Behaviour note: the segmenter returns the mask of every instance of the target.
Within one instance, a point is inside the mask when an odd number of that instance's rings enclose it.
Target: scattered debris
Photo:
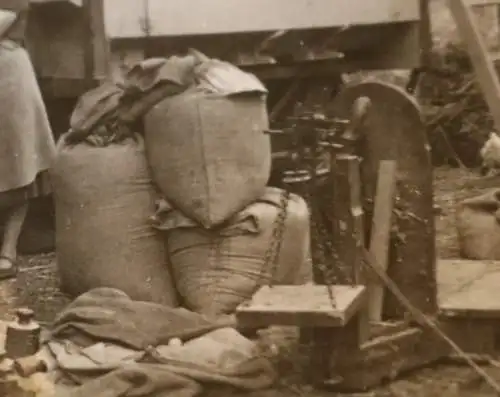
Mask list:
[[[429,138],[432,149],[433,160],[436,165],[450,165],[464,167],[475,167],[480,165],[479,151],[488,137],[490,132],[494,130],[493,122],[481,91],[475,80],[468,54],[464,48],[455,44],[449,44],[435,53],[433,57],[436,61],[435,70],[425,74],[422,80],[422,95],[421,102],[428,129]]]

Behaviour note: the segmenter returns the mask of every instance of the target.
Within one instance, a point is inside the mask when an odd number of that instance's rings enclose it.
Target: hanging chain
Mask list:
[[[307,161],[306,168],[309,175],[310,175],[309,182],[305,184],[304,195],[310,208],[311,218],[311,240],[313,243],[314,255],[317,260],[315,265],[321,272],[325,283],[327,287],[330,301],[332,307],[336,307],[335,297],[333,291],[333,285],[338,284],[353,283],[354,281],[348,270],[339,265],[338,255],[332,241],[333,231],[329,232],[326,225],[326,216],[322,209],[323,204],[319,198],[324,197],[316,190],[321,187],[318,181],[318,169],[321,152],[319,142],[319,133],[314,130],[315,138],[315,144],[310,150],[309,156],[310,161]],[[333,173],[332,168],[329,173]]]
[[[301,170],[307,174],[307,182],[302,184],[301,194],[308,204],[311,218],[311,246],[311,257],[318,257],[317,263],[312,262],[322,273],[332,307],[337,307],[333,288],[335,284],[353,283],[352,277],[345,268],[338,266],[338,256],[332,241],[331,233],[327,230],[325,216],[321,210],[322,206],[316,191],[319,187],[317,174],[320,154],[320,148],[317,131],[312,131],[316,136],[315,142],[306,155],[302,147],[291,157],[295,167],[295,171]],[[273,225],[273,230],[269,245],[264,256],[263,267],[260,278],[267,281],[267,286],[273,286],[287,220],[291,193],[285,186],[281,194],[279,210]]]
[[[328,280],[329,283],[344,284],[354,284],[354,277],[348,270],[340,264],[338,253],[332,241],[333,230],[330,232],[325,224],[327,217],[318,210],[315,213],[314,220],[316,227],[314,228],[317,245],[318,250],[323,252],[321,256],[326,257],[328,256],[332,259],[328,265],[325,261],[320,267],[320,269]],[[314,206],[317,208],[322,208],[318,198],[313,198]]]
[[[267,282],[268,286],[273,287],[275,276],[278,266],[278,262],[283,240],[291,195],[290,191],[283,188],[280,199],[279,211],[273,225],[273,230],[269,245],[264,256],[263,268],[260,277],[261,281],[265,280],[265,276],[267,272],[269,278]]]
[[[330,303],[333,308],[336,308],[337,304],[333,290],[334,279],[332,280],[330,269],[331,263],[328,263],[326,251],[326,242],[330,240],[319,233],[324,232],[324,220],[321,215],[320,204],[317,199],[314,198],[317,196],[310,191],[318,188],[316,170],[315,168],[312,172],[311,178],[306,188],[307,192],[306,194],[308,203],[310,208],[311,220],[311,241],[314,242],[314,247],[311,247],[319,258],[317,263],[315,264],[321,272],[326,286]],[[315,255],[311,254],[314,258]]]

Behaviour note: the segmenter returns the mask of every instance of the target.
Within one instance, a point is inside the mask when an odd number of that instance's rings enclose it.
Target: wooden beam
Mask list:
[[[431,66],[432,49],[433,45],[432,32],[432,27],[430,13],[430,0],[420,0],[420,19],[421,17],[420,26],[420,49],[421,65],[429,67]]]
[[[493,62],[476,23],[470,4],[464,0],[448,0],[449,7],[455,20],[457,27],[462,39],[466,45],[472,64],[474,68],[477,80],[480,86],[491,113],[497,130],[500,131],[500,82]]]
[[[82,41],[83,49],[84,73],[84,78],[86,81],[90,81],[93,79],[94,71],[94,43],[91,14],[92,0],[83,0],[83,17],[84,21],[83,26],[83,43]]]
[[[340,391],[353,392],[361,392],[378,386],[384,381],[389,381],[410,370],[422,367],[449,355],[450,348],[432,332],[423,329],[410,327],[405,330],[390,335],[377,338],[363,345],[359,352],[352,351],[344,356],[334,364],[333,371],[342,377],[342,382],[339,386]]]
[[[30,0],[30,3],[37,5],[45,4],[49,3],[66,2],[70,3],[75,6],[81,7],[83,5],[83,1],[85,0]]]
[[[361,199],[360,158],[354,155],[342,154],[338,154],[332,161],[332,175],[334,187],[333,210],[333,217],[334,221],[333,230],[334,232],[333,239],[338,267],[344,269],[344,272],[353,276],[351,281],[360,284],[364,283],[363,265],[364,235],[365,231],[364,229],[363,210]]]
[[[393,211],[393,206],[396,190],[396,171],[397,163],[393,160],[384,160],[380,162],[376,192],[374,202],[374,209],[372,221],[370,244],[370,251],[375,261],[376,265],[382,266],[381,271],[387,272],[389,261],[390,236],[392,227]],[[369,282],[369,299],[368,301],[370,321],[382,321],[385,286],[381,284],[379,278],[375,278]]]
[[[105,0],[105,22],[108,38],[122,38],[145,37],[144,23],[147,18],[146,12],[150,15],[149,24],[151,36],[174,36],[215,34],[245,32],[274,31],[297,29],[307,29],[353,25],[364,25],[381,24],[419,20],[419,0],[379,0],[375,1],[357,0],[293,0],[253,0],[249,3],[238,0],[182,0]]]
[[[85,79],[90,82],[94,80],[102,80],[109,76],[110,70],[110,57],[109,44],[105,33],[104,20],[103,0],[83,0],[84,19],[85,21],[84,49]]]
[[[478,7],[485,6],[496,5],[500,5],[500,0],[466,0],[466,4],[470,6]]]

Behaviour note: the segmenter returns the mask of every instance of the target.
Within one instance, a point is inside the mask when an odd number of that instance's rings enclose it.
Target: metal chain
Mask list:
[[[339,263],[338,255],[325,224],[325,216],[320,213],[320,211],[316,211],[314,218],[314,220],[316,227],[314,228],[316,240],[318,243],[317,248],[321,247],[321,251],[323,251],[323,257],[330,256],[333,262]],[[335,275],[333,269],[328,267],[326,260],[321,268],[324,275],[329,278],[329,283],[348,284],[353,284],[354,280],[353,275],[348,273],[347,269],[340,265],[335,267],[336,273]],[[320,208],[321,205],[318,199],[314,199],[316,208]]]
[[[315,253],[319,256],[317,266],[323,275],[324,281],[327,286],[330,301],[333,307],[337,306],[333,292],[333,284],[352,283],[354,282],[352,275],[348,274],[347,270],[341,266],[334,267],[332,263],[338,263],[338,255],[331,239],[331,233],[328,232],[325,222],[325,214],[321,211],[322,205],[316,191],[312,192],[313,189],[318,189],[319,186],[318,181],[317,172],[319,161],[319,145],[313,148],[312,159],[309,163],[307,168],[311,177],[306,186],[304,194],[309,205],[311,214],[311,239],[314,244]],[[327,256],[331,257],[330,264],[327,260]],[[330,169],[330,174],[334,171]]]
[[[331,241],[323,234],[326,234],[324,220],[321,214],[321,206],[317,196],[317,191],[311,191],[318,189],[318,180],[317,176],[319,159],[319,148],[315,146],[313,153],[313,160],[309,164],[308,170],[311,177],[308,184],[306,184],[306,196],[310,207],[311,219],[311,239],[314,243],[315,252],[319,257],[318,263],[315,264],[321,272],[326,286],[331,306],[335,308],[337,304],[333,289],[334,281],[331,276],[331,264],[327,264],[327,257],[325,248],[329,248],[326,244]],[[329,253],[332,255],[333,251],[329,249]]]
[[[279,211],[273,225],[273,230],[270,243],[264,256],[263,267],[260,276],[260,281],[265,280],[266,272],[269,279],[266,284],[271,287],[273,287],[275,275],[278,267],[278,261],[281,250],[286,223],[288,216],[289,202],[292,194],[287,189],[283,189],[281,194]]]

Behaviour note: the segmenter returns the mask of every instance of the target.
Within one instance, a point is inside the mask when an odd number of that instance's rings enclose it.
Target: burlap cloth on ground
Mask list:
[[[217,384],[219,390],[229,388],[245,392],[267,389],[273,385],[275,378],[274,369],[270,362],[259,354],[254,343],[248,340],[219,320],[215,321],[181,308],[170,308],[157,304],[132,300],[122,292],[114,289],[103,288],[90,291],[76,299],[56,318],[43,350],[49,349],[55,360],[49,367],[58,367],[64,377],[57,382],[56,397],[197,397]],[[178,338],[186,342],[181,346],[166,346],[172,338]]]

